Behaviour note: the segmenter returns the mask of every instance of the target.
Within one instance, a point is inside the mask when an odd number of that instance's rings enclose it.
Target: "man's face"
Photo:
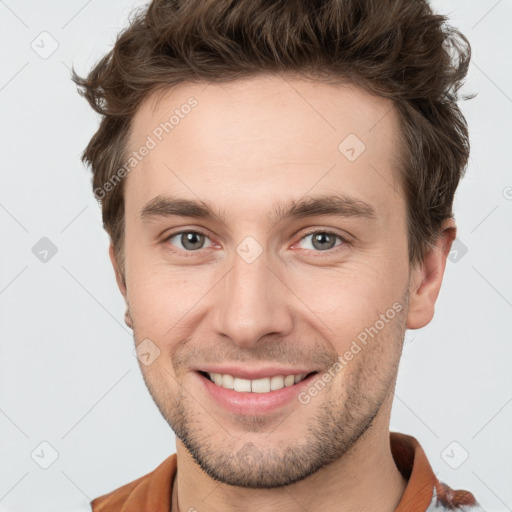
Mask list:
[[[343,455],[369,427],[386,429],[406,322],[409,275],[407,252],[406,207],[396,169],[398,120],[391,103],[351,86],[329,86],[290,78],[260,77],[222,85],[188,84],[172,91],[157,106],[150,97],[135,115],[129,151],[137,150],[151,138],[157,143],[129,174],[125,184],[126,295],[137,345],[145,340],[154,361],[148,365],[140,363],[144,379],[160,411],[198,464],[210,476],[225,483],[247,487],[283,486],[302,479]],[[256,404],[227,405],[214,392],[220,390],[198,370],[222,365],[245,370],[275,367],[319,372],[288,390],[254,393]],[[277,216],[293,204],[333,195],[346,200],[340,213],[310,209],[303,215]],[[205,202],[219,218],[170,215],[166,198]],[[168,134],[156,128],[178,110]],[[285,396],[279,405],[262,405],[273,393]],[[314,392],[309,389],[328,372],[330,376]],[[198,102],[193,108],[181,108],[192,95]],[[220,394],[230,401],[237,391]]]

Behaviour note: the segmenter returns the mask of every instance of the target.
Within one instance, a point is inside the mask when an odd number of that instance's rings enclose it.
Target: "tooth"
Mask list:
[[[229,389],[234,389],[234,377],[228,374],[223,374],[222,377],[222,387]]]
[[[284,376],[275,376],[270,379],[270,386],[271,390],[276,390],[280,389],[284,387]]]
[[[242,392],[251,392],[251,380],[239,378],[234,378],[233,388],[235,391]],[[222,377],[224,378],[227,376],[225,375]]]
[[[260,379],[252,380],[251,383],[252,392],[259,393],[265,393],[270,391],[271,389],[271,380],[268,378],[264,378]]]
[[[270,378],[266,378],[251,380],[234,377],[228,374],[221,374],[212,372],[208,374],[211,380],[217,385],[229,389],[233,389],[239,392],[245,392],[266,393],[273,390],[277,390],[291,386],[303,380],[307,374],[302,374],[283,376],[275,376]]]
[[[284,381],[284,385],[287,387],[293,385],[295,381],[294,379],[295,379],[294,375],[289,375],[285,377]]]

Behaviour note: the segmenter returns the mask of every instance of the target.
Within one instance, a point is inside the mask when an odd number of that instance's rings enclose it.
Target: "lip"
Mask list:
[[[212,382],[209,378],[202,375],[198,370],[194,372],[197,377],[204,391],[210,396],[222,407],[229,412],[235,414],[258,416],[274,412],[294,400],[297,400],[298,394],[310,385],[312,381],[318,374],[313,374],[296,384],[266,393],[240,392],[223,388]]]
[[[317,369],[311,369],[283,367],[270,366],[252,369],[245,367],[228,366],[216,365],[197,368],[192,368],[197,372],[201,371],[209,373],[228,374],[235,377],[251,380],[266,378],[270,378],[274,376],[283,376],[303,374],[308,374],[315,371],[320,371]]]

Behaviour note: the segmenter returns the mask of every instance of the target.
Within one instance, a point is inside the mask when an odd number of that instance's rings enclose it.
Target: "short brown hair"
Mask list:
[[[454,194],[465,169],[469,154],[469,141],[466,121],[457,105],[459,89],[466,75],[471,55],[469,42],[460,32],[446,24],[446,17],[434,13],[426,0],[153,0],[151,4],[133,13],[127,28],[120,33],[113,47],[83,79],[73,69],[72,78],[92,107],[102,115],[101,124],[83,152],[82,161],[92,167],[94,190],[100,189],[123,166],[132,118],[142,101],[151,93],[168,89],[189,82],[227,82],[261,74],[288,72],[319,81],[344,81],[361,87],[370,93],[393,100],[399,114],[401,146],[399,176],[407,204],[409,256],[411,265],[420,262],[437,237],[442,220],[451,216]],[[106,194],[101,202],[103,224],[110,237],[124,275],[124,206],[122,182]]]

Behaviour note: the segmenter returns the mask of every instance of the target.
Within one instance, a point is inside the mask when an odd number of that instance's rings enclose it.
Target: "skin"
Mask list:
[[[445,220],[438,240],[421,264],[411,268],[407,254],[406,205],[396,171],[398,116],[389,100],[375,97],[354,86],[331,86],[282,75],[257,77],[226,84],[188,84],[168,92],[159,103],[150,95],[135,114],[129,148],[138,149],[153,130],[192,95],[199,103],[127,176],[125,184],[125,275],[121,273],[111,246],[110,254],[119,287],[127,303],[126,323],[133,328],[136,345],[148,337],[159,348],[161,354],[150,366],[141,365],[142,374],[155,403],[176,434],[178,469],[173,485],[172,510],[229,510],[267,511],[394,511],[407,485],[394,463],[389,443],[389,418],[405,330],[424,327],[432,318],[455,228],[453,219]],[[252,366],[278,363],[327,370],[367,326],[371,326],[396,302],[404,308],[306,405],[294,400],[275,413],[261,416],[228,413],[203,392],[192,366],[208,362],[241,362]],[[323,216],[270,222],[274,203],[335,191],[363,200],[374,208],[376,218]],[[170,195],[207,201],[224,214],[227,222],[163,215],[143,222],[139,212],[157,195]],[[337,148],[351,132],[364,142],[366,150],[352,163]],[[252,236],[264,252],[250,264],[235,251],[247,236]],[[335,245],[314,246],[311,231],[324,229],[346,237]],[[186,229],[207,234],[201,249],[192,251],[176,233]]]

